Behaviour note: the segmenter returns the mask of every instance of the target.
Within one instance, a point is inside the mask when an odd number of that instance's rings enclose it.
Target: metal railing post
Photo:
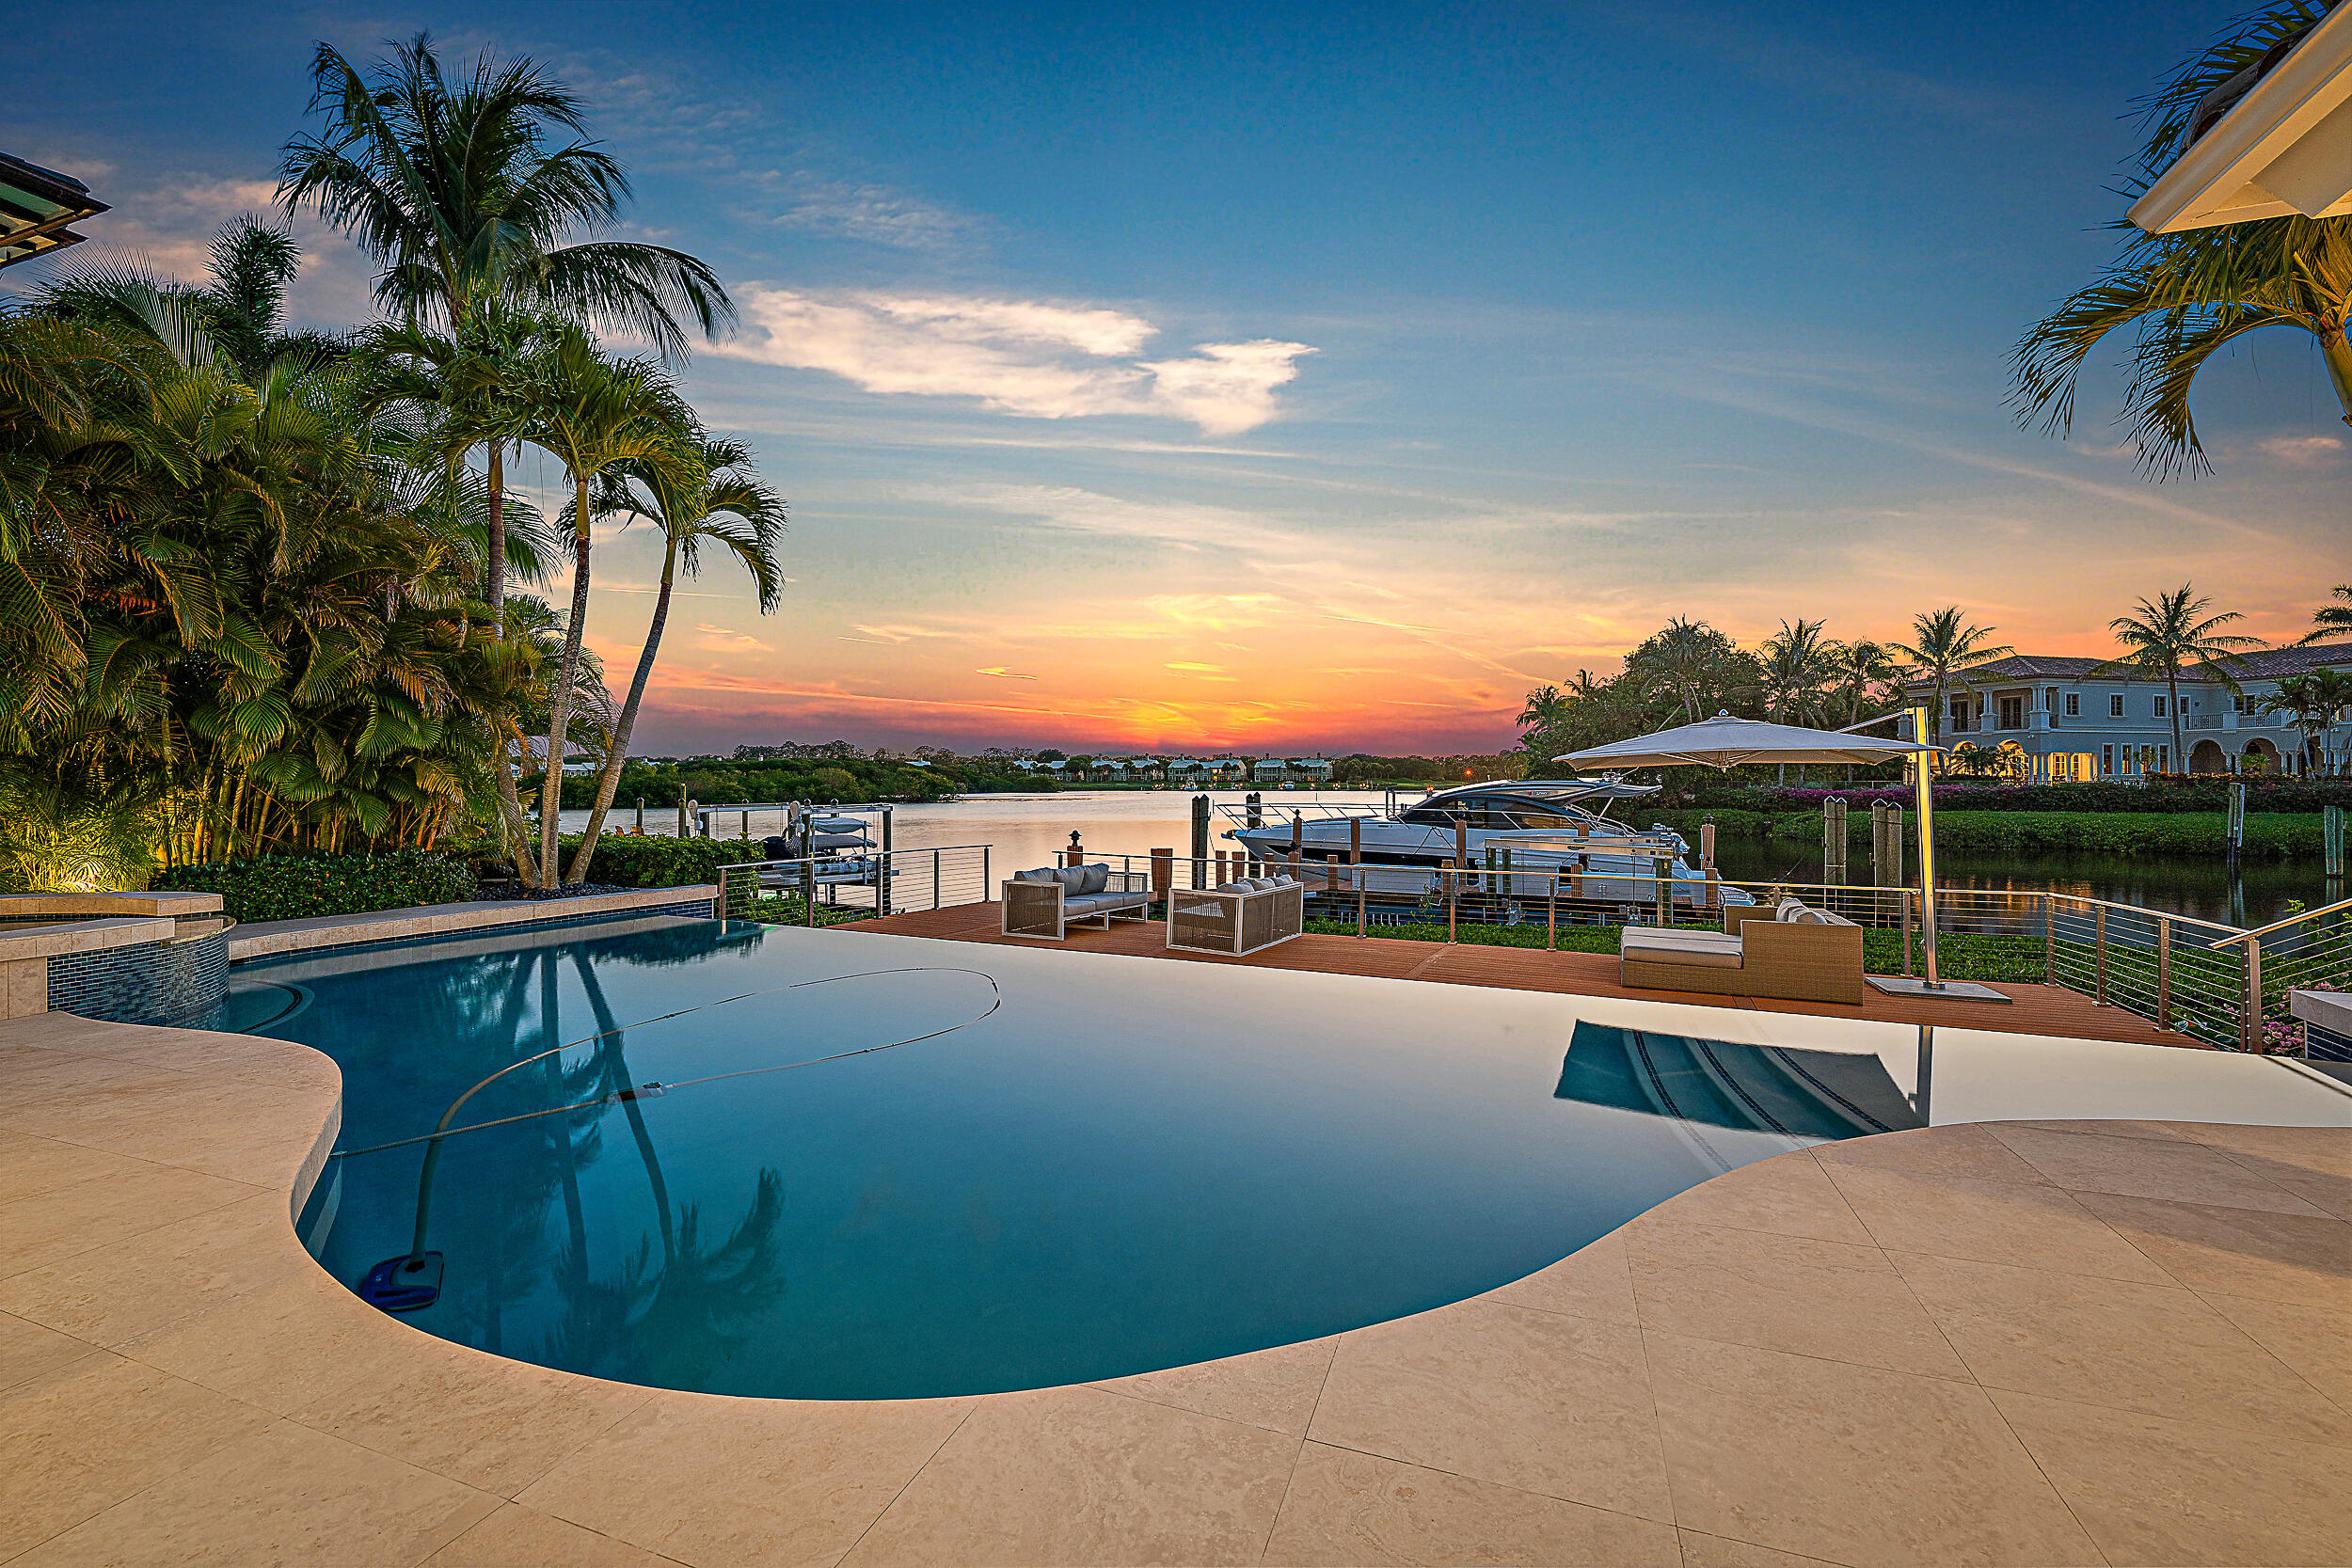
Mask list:
[[[995,889],[990,874],[990,863],[993,845],[982,845],[983,871],[981,889],[982,895],[982,902],[986,902],[988,894]]]
[[[1556,932],[1559,887],[1562,873],[1555,870],[1549,879],[1547,930],[1547,951],[1556,951]]]
[[[2249,1053],[2259,1052],[2262,1043],[2264,1001],[2263,994],[2261,942],[2256,939],[2249,939],[2246,943],[2245,973],[2245,994],[2240,1035],[2241,1049]]]
[[[815,862],[812,858],[803,862],[803,894],[804,905],[804,926],[812,928],[817,925],[816,909],[816,883]]]
[[[2169,1030],[2170,1026],[2172,979],[2171,975],[2172,923],[2169,918],[2159,916],[2157,922],[2157,963],[2155,1023],[2159,1031]]]
[[[1671,862],[1653,856],[1652,868],[1656,885],[1654,890],[1655,924],[1662,930],[1672,925],[1672,889]]]
[[[1368,915],[1368,889],[1363,868],[1361,844],[1361,818],[1354,818],[1350,824],[1350,853],[1351,877],[1355,885],[1357,911],[1357,935],[1359,939],[1367,936]]]
[[[713,902],[712,919],[723,921],[726,917],[727,902],[727,868],[723,866],[719,868],[716,891]]]
[[[1455,862],[1447,862],[1441,875],[1446,879],[1447,894],[1447,942],[1451,943],[1456,941],[1457,902],[1459,892],[1458,873],[1455,868]]]
[[[2055,983],[2055,914],[2057,898],[2055,894],[2045,894],[2042,899],[2044,910],[2044,985]]]
[[[941,906],[941,851],[935,848],[933,852],[933,911],[938,910]]]
[[[1900,899],[1904,977],[1914,976],[1913,913],[1912,890],[1906,887],[1900,890]]]
[[[2108,977],[2108,911],[2104,901],[2098,907],[2095,916],[2095,974],[2096,977],[2095,1003],[2100,1006],[2107,1006]]]

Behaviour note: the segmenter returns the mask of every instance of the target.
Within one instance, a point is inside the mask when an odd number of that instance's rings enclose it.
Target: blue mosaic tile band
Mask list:
[[[193,1014],[218,1002],[225,991],[228,968],[228,936],[220,932],[206,936],[51,956],[47,960],[47,1002],[49,1009],[105,1022],[158,1024]]]

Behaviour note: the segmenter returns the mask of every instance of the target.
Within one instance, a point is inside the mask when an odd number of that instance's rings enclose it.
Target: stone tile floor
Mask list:
[[[1780,1156],[1695,1188],[1541,1273],[1454,1307],[1310,1343],[1085,1386],[956,1400],[860,1403],[740,1400],[619,1386],[507,1361],[437,1340],[367,1308],[314,1266],[292,1233],[289,1194],[335,1125],[340,1079],[324,1056],[278,1042],[49,1017],[0,1026],[0,1559],[20,1564],[1276,1563],[1945,1564],[2343,1564],[2352,1548],[2352,1132],[2178,1123],[1995,1123],[1898,1133]]]

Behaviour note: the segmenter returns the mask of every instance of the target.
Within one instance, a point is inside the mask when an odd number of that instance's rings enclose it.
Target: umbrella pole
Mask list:
[[[1932,773],[1928,751],[1914,753],[1916,813],[1918,822],[1922,929],[1925,990],[1942,990],[1938,960],[1934,848],[1932,816]],[[1914,739],[1924,743],[1929,736],[1927,708],[1916,705],[1910,710]]]

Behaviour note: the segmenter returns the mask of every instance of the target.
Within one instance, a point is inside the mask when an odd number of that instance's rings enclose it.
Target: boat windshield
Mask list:
[[[1432,795],[1398,816],[1402,822],[1505,831],[1532,829],[1568,829],[1601,819],[1581,801],[1602,802],[1655,793],[1654,786],[1632,785],[1608,781],[1540,781],[1500,786],[1494,784],[1464,786]]]

